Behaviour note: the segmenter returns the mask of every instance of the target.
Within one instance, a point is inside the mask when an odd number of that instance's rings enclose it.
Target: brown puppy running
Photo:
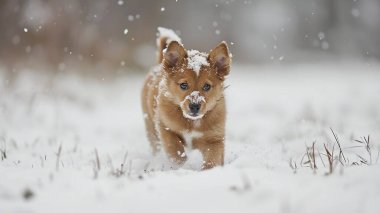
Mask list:
[[[192,50],[186,50],[182,44],[180,38],[171,30],[159,27],[159,36],[157,40],[158,50],[158,65],[149,72],[142,91],[142,105],[148,137],[154,153],[160,150],[161,145],[168,156],[173,162],[182,165],[186,160],[185,146],[200,150],[203,156],[203,169],[207,169],[224,164],[224,148],[226,112],[224,94],[224,78],[230,73],[231,56],[225,42],[221,43],[207,54]]]

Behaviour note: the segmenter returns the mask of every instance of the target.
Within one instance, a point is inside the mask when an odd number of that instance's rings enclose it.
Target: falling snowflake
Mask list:
[[[351,11],[352,16],[357,17],[361,16],[360,15],[360,13],[359,9],[355,8],[354,7]]]
[[[323,32],[319,32],[318,34],[318,38],[321,40],[323,40],[325,37],[325,33]]]

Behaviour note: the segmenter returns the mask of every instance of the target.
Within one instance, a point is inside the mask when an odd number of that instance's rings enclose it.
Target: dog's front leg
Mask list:
[[[168,157],[175,163],[179,165],[182,165],[187,159],[187,157],[184,150],[184,145],[179,136],[175,133],[162,126],[160,126],[161,140],[165,151]]]
[[[200,138],[193,141],[193,146],[201,152],[203,156],[203,163],[202,170],[204,170],[212,168],[216,166],[222,166],[224,163],[224,141],[222,140],[209,140]]]

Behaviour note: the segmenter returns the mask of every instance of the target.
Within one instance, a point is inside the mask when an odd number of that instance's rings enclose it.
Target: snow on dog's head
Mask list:
[[[224,88],[223,83],[225,78],[230,72],[231,57],[227,45],[224,41],[218,45],[208,53],[203,53],[196,50],[191,50],[187,51],[182,44],[177,41],[171,41],[163,53],[162,67],[167,91],[171,94],[170,100],[174,102],[179,106],[183,113],[184,117],[193,120],[201,119],[207,112],[215,107],[220,99],[223,98],[223,92]]]

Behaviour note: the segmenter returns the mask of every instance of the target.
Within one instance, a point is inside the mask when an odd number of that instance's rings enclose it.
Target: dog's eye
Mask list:
[[[203,87],[204,92],[205,91],[209,91],[211,88],[211,84],[210,86],[207,82]]]
[[[186,83],[182,83],[181,82],[180,87],[182,90],[187,90],[188,88],[188,84]]]

